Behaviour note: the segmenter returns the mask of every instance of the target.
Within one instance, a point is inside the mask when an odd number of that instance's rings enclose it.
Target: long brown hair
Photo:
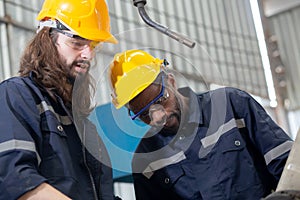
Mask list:
[[[19,72],[21,76],[29,76],[30,72],[34,73],[34,80],[38,85],[43,87],[49,94],[54,101],[56,101],[56,95],[60,96],[63,100],[67,107],[70,109],[72,108],[72,97],[73,83],[69,79],[63,63],[58,52],[55,44],[57,40],[58,33],[51,33],[51,28],[45,27],[38,32],[28,45],[25,50],[21,59]],[[90,95],[91,89],[81,89],[78,91],[83,92],[80,99],[76,99],[76,107],[82,115],[87,115],[90,111]],[[90,76],[86,75],[83,80],[81,79],[83,87],[89,87],[92,80]]]

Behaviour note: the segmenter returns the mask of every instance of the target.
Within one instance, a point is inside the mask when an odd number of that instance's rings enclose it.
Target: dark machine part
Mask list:
[[[174,39],[187,46],[191,48],[193,48],[194,47],[196,43],[188,38],[173,31],[169,29],[169,28],[157,23],[152,20],[151,19],[146,12],[144,7],[146,4],[146,0],[133,0],[133,4],[137,7],[140,15],[144,22],[150,26]]]

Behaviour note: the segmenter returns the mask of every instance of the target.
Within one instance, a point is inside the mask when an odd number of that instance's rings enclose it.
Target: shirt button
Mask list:
[[[237,140],[233,143],[235,143],[235,146],[240,146],[241,144],[242,143],[238,140]]]
[[[165,178],[164,182],[166,183],[164,184],[167,184],[171,181],[170,180],[169,178]]]
[[[58,125],[57,128],[61,133],[63,131],[63,127],[60,125]]]

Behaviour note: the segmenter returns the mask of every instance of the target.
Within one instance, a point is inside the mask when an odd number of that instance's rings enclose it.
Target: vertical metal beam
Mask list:
[[[6,9],[5,11],[6,5],[5,7],[5,2],[1,1],[0,4],[0,13],[6,18],[1,18],[0,24],[1,28],[0,27],[1,33],[0,31],[1,40],[1,44],[3,63],[3,79],[5,79],[11,76],[11,70],[10,65],[11,67],[12,60],[10,52],[9,34],[8,33],[9,26],[8,19],[6,15]]]
[[[277,102],[277,106],[275,108],[276,120],[280,126],[288,132],[290,131],[290,129],[287,118],[288,120],[287,112],[284,105],[284,102],[286,98],[286,86],[285,86],[279,83],[281,82],[277,80],[276,69],[279,66],[283,66],[278,49],[276,40],[274,40],[275,36],[271,35],[268,19],[266,17],[264,13],[263,5],[263,1],[261,0],[257,0],[259,7],[263,28],[264,33],[265,37],[268,54],[270,62],[270,66],[273,78]]]

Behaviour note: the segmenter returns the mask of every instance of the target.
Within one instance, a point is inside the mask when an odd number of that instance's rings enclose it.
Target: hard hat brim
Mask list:
[[[143,91],[150,85],[154,82],[161,70],[161,69],[160,65],[154,64],[148,65],[143,65],[136,68],[126,73],[125,77],[124,75],[116,84],[115,87],[116,88],[115,92],[117,95],[117,102],[115,102],[115,107],[118,109],[125,105]]]

